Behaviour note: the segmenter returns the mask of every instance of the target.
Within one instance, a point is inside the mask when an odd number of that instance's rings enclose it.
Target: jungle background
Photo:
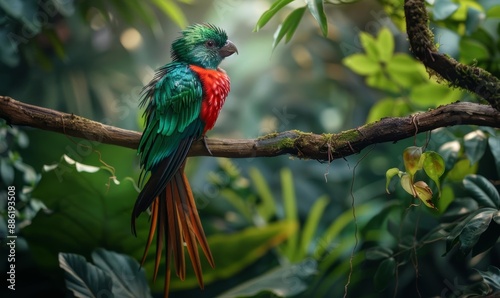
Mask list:
[[[184,282],[172,276],[171,297],[267,297],[271,296],[352,297],[463,297],[499,294],[500,288],[499,210],[500,132],[494,128],[458,125],[389,144],[377,144],[351,156],[328,163],[288,157],[233,159],[198,157],[189,159],[187,171],[216,263],[215,270],[204,264],[205,289],[201,292],[191,271]],[[152,78],[155,69],[170,61],[170,43],[187,24],[208,22],[224,28],[240,52],[221,64],[232,80],[231,91],[214,130],[207,137],[250,138],[292,129],[317,133],[336,133],[387,117],[404,116],[458,100],[485,103],[477,97],[430,79],[423,66],[411,56],[404,25],[402,1],[286,1],[200,0],[96,1],[61,0],[33,1],[0,1],[0,93],[28,103],[79,115],[110,125],[140,131],[143,124],[138,104],[142,87]],[[160,296],[163,288],[163,270],[154,284],[152,278],[153,257],[147,259],[143,272],[137,269],[148,231],[148,216],[141,215],[137,239],[130,232],[130,215],[138,190],[139,163],[134,150],[0,122],[0,231],[3,240],[7,234],[7,186],[16,186],[16,297],[69,296],[83,285],[120,296]],[[431,25],[440,50],[463,63],[478,65],[498,77],[500,73],[500,7],[495,0],[428,0]],[[404,190],[398,177],[387,181],[386,172],[394,167],[407,172],[403,152],[410,146],[422,146],[425,152],[437,152],[445,171],[436,177],[418,170],[418,178],[428,183],[433,191],[433,205],[428,206]],[[7,272],[7,247],[2,239],[1,273]],[[6,287],[1,288],[2,297],[14,297]],[[113,283],[92,284],[92,277]],[[85,276],[89,279],[73,280],[71,276]]]

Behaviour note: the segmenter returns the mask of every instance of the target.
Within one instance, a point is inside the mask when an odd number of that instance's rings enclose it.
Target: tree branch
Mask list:
[[[262,157],[270,157],[288,154],[297,157],[327,161],[352,155],[373,144],[388,142],[395,142],[415,135],[419,133],[442,127],[467,124],[488,126],[500,128],[500,112],[490,106],[471,103],[454,103],[412,116],[392,118],[385,118],[377,122],[367,124],[360,127],[335,134],[320,134],[306,133],[294,130],[271,134],[255,139],[207,139],[207,144],[215,157],[243,158]],[[47,130],[85,139],[97,143],[110,144],[134,149],[138,146],[141,134],[137,132],[106,125],[72,114],[65,113],[20,102],[8,97],[0,96],[0,117],[6,120],[10,124],[26,126]],[[201,140],[193,144],[189,156],[210,156]]]
[[[464,89],[477,94],[486,100],[496,109],[500,111],[500,80],[485,70],[478,67],[466,65],[458,62],[445,54],[439,53],[434,41],[433,35],[428,26],[428,16],[424,0],[405,0],[404,10],[405,9],[407,31],[412,51],[415,55],[426,67],[430,75],[436,75],[448,81],[452,86]]]

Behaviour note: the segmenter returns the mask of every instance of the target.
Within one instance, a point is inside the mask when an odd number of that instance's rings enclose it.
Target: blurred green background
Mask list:
[[[329,31],[324,37],[313,12],[306,11],[289,42],[272,45],[287,15],[305,6],[304,1],[184,0],[80,1],[76,0],[30,1],[0,1],[0,94],[33,104],[79,115],[104,123],[138,131],[142,129],[142,112],[138,108],[141,88],[153,77],[155,69],[170,61],[170,44],[187,24],[208,22],[224,28],[240,52],[226,59],[221,65],[231,77],[231,92],[210,138],[254,138],[274,132],[296,129],[316,133],[336,133],[388,116],[402,116],[458,100],[481,102],[468,93],[448,89],[429,80],[424,68],[410,56],[402,19],[402,1],[390,0],[323,4]],[[350,297],[407,296],[434,296],[457,297],[467,293],[487,293],[487,286],[473,268],[496,275],[487,265],[499,265],[498,222],[490,219],[481,233],[474,232],[483,248],[457,252],[454,230],[466,216],[483,208],[462,181],[489,188],[492,208],[498,208],[494,186],[466,175],[479,174],[494,182],[500,178],[499,130],[470,126],[459,126],[434,132],[430,140],[424,134],[395,144],[377,144],[358,154],[328,163],[287,157],[235,159],[204,157],[191,158],[187,170],[217,267],[204,269],[207,286],[201,293],[191,275],[184,284],[173,277],[171,297],[212,297],[233,289],[227,296],[289,296],[340,297],[348,280]],[[130,234],[129,217],[137,193],[138,161],[135,151],[44,131],[3,125],[0,131],[1,215],[6,218],[6,186],[17,185],[17,297],[70,295],[57,261],[57,252],[81,254],[91,261],[91,252],[100,247],[139,259],[145,242],[147,219],[143,214],[138,239]],[[493,1],[435,1],[429,7],[433,28],[441,50],[460,61],[481,66],[498,76],[500,72],[500,7]],[[390,183],[391,195],[385,194],[386,170],[396,167],[404,170],[402,150],[415,144],[439,152],[446,162],[442,199],[434,198],[438,212],[421,205],[410,209],[415,200],[395,183]],[[255,25],[274,2],[286,4],[265,26],[254,32]],[[159,296],[162,290],[162,276],[154,285],[151,280],[152,264],[147,262],[144,270],[152,292]],[[377,43],[378,53],[363,63],[347,58],[369,52],[369,46]],[[0,262],[3,274],[8,263],[3,256]],[[10,291],[2,287],[2,297],[10,297]],[[1,232],[6,233],[5,221],[0,222]],[[437,186],[428,181],[437,195]]]

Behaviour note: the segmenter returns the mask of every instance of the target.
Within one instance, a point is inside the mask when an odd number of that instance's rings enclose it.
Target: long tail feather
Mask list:
[[[162,255],[163,244],[165,244],[166,256],[166,265],[164,296],[168,298],[168,292],[170,284],[170,274],[171,276],[170,264],[173,258],[174,266],[176,274],[181,280],[185,279],[186,269],[184,250],[184,245],[186,246],[196,277],[201,288],[204,287],[202,272],[201,261],[198,250],[198,243],[210,265],[214,268],[215,264],[196,208],[194,197],[187,179],[183,171],[185,166],[183,164],[180,169],[175,173],[170,181],[165,185],[164,189],[153,201],[151,205],[151,223],[148,237],[141,263],[142,266],[146,259],[155,234],[156,232],[156,250],[154,266],[154,280],[156,280]]]

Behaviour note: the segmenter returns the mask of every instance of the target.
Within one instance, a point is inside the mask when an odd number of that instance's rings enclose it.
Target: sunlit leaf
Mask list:
[[[439,197],[441,192],[440,182],[439,180],[445,171],[445,163],[442,157],[437,153],[433,151],[428,151],[423,153],[422,157],[424,158],[423,164],[423,168],[426,174],[435,182],[439,192]]]
[[[379,58],[379,54],[376,40],[373,36],[365,32],[360,32],[359,36],[361,44],[367,56],[374,61],[378,63]]]
[[[328,25],[326,17],[324,10],[324,7],[323,0],[306,0],[307,5],[309,10],[318,23],[321,29],[323,36],[326,37],[328,33]]]
[[[343,64],[349,68],[354,72],[360,75],[371,75],[381,71],[380,65],[377,61],[372,59],[366,55],[362,54],[354,54],[343,59]]]
[[[392,81],[403,87],[412,87],[424,81],[423,72],[424,74],[424,69],[423,65],[407,54],[397,53],[388,61],[386,67],[387,73]]]
[[[377,38],[376,43],[379,55],[379,60],[383,62],[387,62],[392,58],[394,49],[394,38],[391,32],[387,27],[383,27],[379,32]]]
[[[329,198],[325,195],[320,197],[316,200],[308,214],[306,221],[302,230],[302,233],[300,241],[300,250],[297,256],[297,259],[305,259],[308,254],[310,245],[313,241],[315,234],[318,229],[318,225],[325,209],[329,202]]]
[[[295,0],[276,0],[270,8],[262,14],[258,21],[257,22],[254,31],[258,31],[267,24],[268,21],[280,10],[285,6],[294,1]]]
[[[261,172],[255,168],[250,168],[249,175],[252,181],[253,186],[255,187],[261,201],[261,202],[257,207],[257,211],[262,218],[267,222],[276,212],[276,208],[275,201],[271,192],[270,188]]]
[[[423,181],[416,181],[413,186],[418,198],[428,207],[433,209],[437,209],[432,201],[433,193],[429,186]]]
[[[366,124],[377,121],[385,117],[399,117],[408,115],[412,112],[411,108],[405,100],[401,99],[387,98],[383,98],[385,99],[378,100],[371,108],[368,115]]]
[[[157,0],[152,0],[152,4],[153,3],[165,14],[169,16],[175,24],[181,28],[185,28],[186,27],[188,23],[186,18],[183,12],[179,6],[173,1]]]
[[[420,162],[422,154],[422,147],[412,146],[406,148],[403,153],[403,159],[406,172],[407,172],[412,176],[419,170],[421,169],[421,165]]]
[[[401,175],[400,183],[403,189],[408,193],[414,197],[417,197],[417,193],[415,191],[413,186],[413,182],[410,175],[406,174]]]
[[[293,222],[297,222],[298,220],[297,205],[294,186],[291,169],[287,168],[283,168],[280,173],[284,208],[285,212],[285,217],[287,221]],[[295,234],[290,236],[283,246],[284,255],[285,255],[292,261],[296,261],[295,257],[298,247],[298,243],[299,239],[297,234]]]
[[[462,159],[460,160],[454,164],[453,168],[447,173],[447,180],[449,181],[462,182],[462,181],[467,175],[474,174],[476,173],[478,168],[478,164],[471,165],[468,159]]]
[[[456,89],[452,89],[445,85],[440,84],[432,82],[426,82],[411,88],[409,97],[412,104],[417,105],[421,107],[436,107],[440,105],[448,104],[456,101],[462,96],[462,92]]]

